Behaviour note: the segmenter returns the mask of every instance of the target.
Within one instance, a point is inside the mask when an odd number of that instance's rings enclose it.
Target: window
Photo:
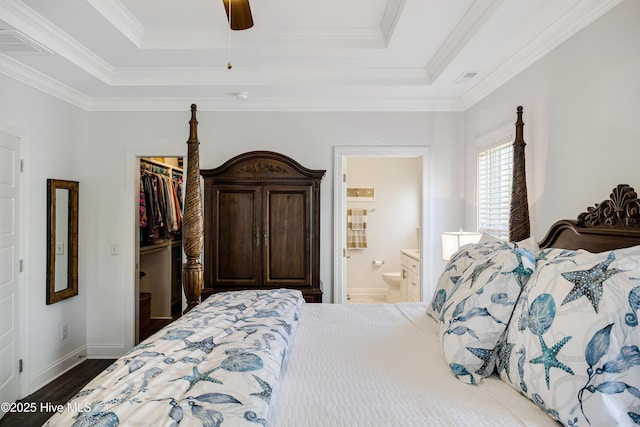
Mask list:
[[[513,157],[513,151],[512,142],[506,142],[478,152],[478,229],[499,238],[509,240],[509,217],[512,181]]]

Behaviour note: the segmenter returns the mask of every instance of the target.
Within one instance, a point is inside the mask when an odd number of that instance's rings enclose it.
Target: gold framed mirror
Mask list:
[[[78,201],[79,183],[74,181],[47,179],[47,273],[46,304],[52,304],[74,296],[78,294]]]

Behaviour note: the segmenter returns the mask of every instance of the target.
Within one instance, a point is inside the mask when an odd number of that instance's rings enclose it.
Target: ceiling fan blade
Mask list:
[[[244,30],[253,27],[253,21],[250,7],[249,0],[223,0],[228,20],[229,20],[229,3],[231,3],[231,15],[230,26],[232,30]]]

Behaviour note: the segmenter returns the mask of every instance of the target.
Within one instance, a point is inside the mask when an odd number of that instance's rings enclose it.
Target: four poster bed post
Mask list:
[[[509,240],[514,242],[521,241],[530,237],[530,227],[528,203],[526,180],[525,151],[525,143],[523,135],[523,131],[524,123],[522,119],[523,109],[522,105],[517,107],[516,135],[513,144],[513,165],[512,188],[511,201],[509,219]]]
[[[196,104],[191,104],[190,135],[188,141],[187,173],[183,222],[183,243],[187,260],[183,268],[183,286],[187,302],[186,313],[199,303],[203,285],[203,269],[200,258],[203,246],[203,225],[202,200],[200,187],[199,142],[197,134]]]

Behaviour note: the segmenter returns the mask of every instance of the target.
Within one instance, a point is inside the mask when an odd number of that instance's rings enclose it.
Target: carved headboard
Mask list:
[[[600,252],[608,250],[640,245],[640,202],[634,189],[626,184],[620,184],[612,190],[609,198],[588,208],[586,212],[581,213],[576,220],[561,220],[552,225],[545,237],[538,245],[542,248],[553,247],[571,249],[583,249],[593,252]]]

